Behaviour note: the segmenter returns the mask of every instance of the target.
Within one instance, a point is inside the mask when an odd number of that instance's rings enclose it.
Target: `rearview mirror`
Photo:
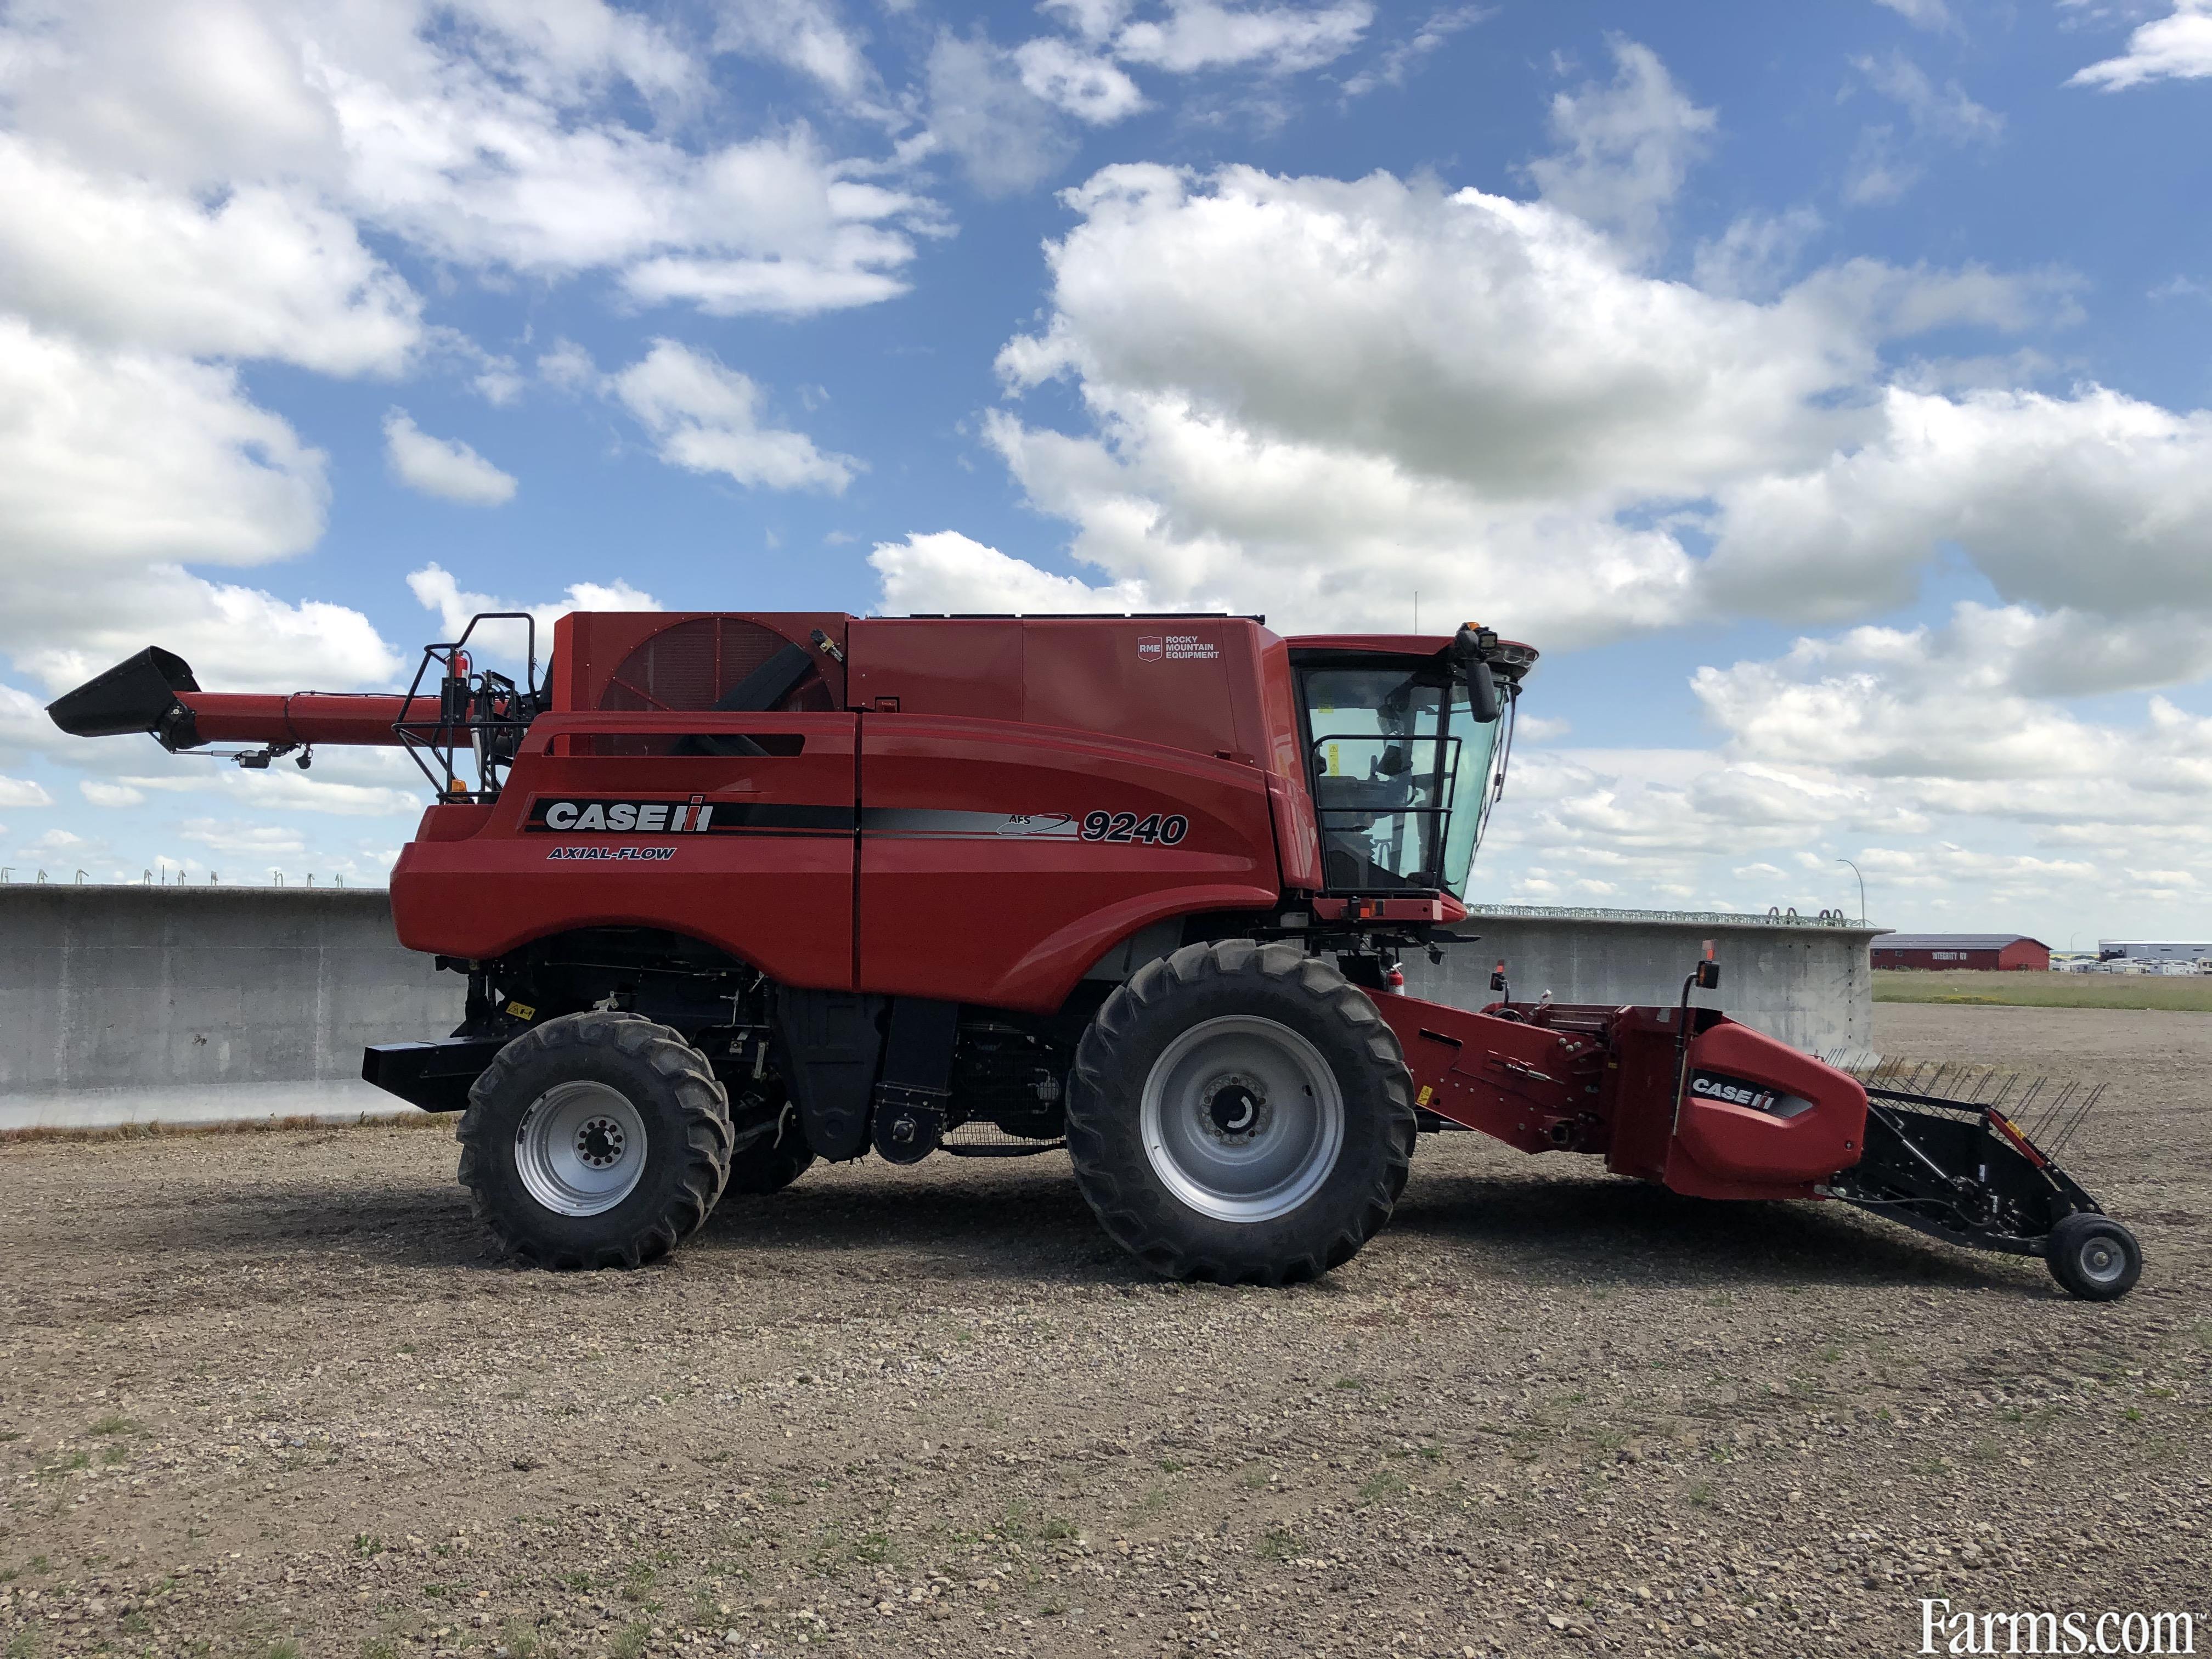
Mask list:
[[[1487,662],[1478,659],[1468,663],[1466,669],[1469,708],[1474,719],[1478,722],[1489,723],[1499,720],[1502,711],[1501,702],[1491,666]]]

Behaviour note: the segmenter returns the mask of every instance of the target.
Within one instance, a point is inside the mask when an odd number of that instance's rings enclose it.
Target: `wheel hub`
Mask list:
[[[2081,1265],[2087,1276],[2099,1282],[2106,1282],[2118,1276],[2124,1261],[2124,1255],[2112,1240],[2103,1237],[2091,1239],[2082,1249],[2080,1257]]]
[[[595,1170],[609,1169],[621,1159],[625,1140],[622,1127],[611,1118],[602,1115],[590,1119],[578,1130],[575,1139],[576,1154],[585,1164]]]
[[[644,1118],[633,1101],[615,1087],[593,1080],[577,1079],[555,1085],[535,1100],[518,1124],[514,1149],[516,1174],[532,1199],[556,1214],[580,1218],[603,1213],[624,1201],[637,1187],[645,1170],[648,1145]]]
[[[1336,1076],[1313,1042],[1285,1024],[1255,1015],[1231,1015],[1198,1022],[1170,1042],[1152,1065],[1141,1096],[1139,1126],[1147,1159],[1164,1186],[1188,1207],[1217,1219],[1247,1224],[1267,1221],[1297,1209],[1322,1188],[1335,1166],[1345,1137],[1345,1107]]]
[[[1217,1141],[1228,1146],[1247,1146],[1266,1133],[1274,1116],[1263,1085],[1256,1079],[1239,1073],[1230,1073],[1212,1080],[1203,1087],[1200,1102],[1201,1124]]]

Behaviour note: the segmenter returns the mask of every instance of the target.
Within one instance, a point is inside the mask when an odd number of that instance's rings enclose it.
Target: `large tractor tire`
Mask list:
[[[1268,1285],[1310,1279],[1341,1265],[1388,1221],[1406,1181],[1417,1130],[1409,1078],[1397,1040],[1369,1000],[1334,966],[1291,945],[1238,940],[1188,946],[1139,970],[1102,1008],[1079,1047],[1066,1104],[1067,1141],[1079,1184],[1108,1233],[1148,1267],[1167,1277]]]
[[[636,1015],[592,1011],[550,1020],[509,1042],[474,1085],[456,1135],[462,1146],[459,1173],[479,1218],[508,1250],[538,1266],[559,1269],[638,1266],[663,1255],[700,1226],[720,1195],[729,1174],[732,1139],[726,1095],[706,1058],[673,1030]]]

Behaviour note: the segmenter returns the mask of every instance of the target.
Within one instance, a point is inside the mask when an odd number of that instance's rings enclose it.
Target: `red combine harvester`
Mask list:
[[[820,1158],[1004,1156],[1066,1146],[1081,1189],[1112,1237],[1161,1274],[1273,1285],[1328,1272],[1389,1221],[1420,1129],[1477,1128],[1528,1152],[1586,1152],[1616,1172],[1711,1199],[1841,1199],[1957,1243],[2039,1255],[2076,1296],[2122,1296],[2141,1271],[2136,1243],[1996,1107],[1875,1086],[1692,1002],[1719,974],[1708,955],[1671,1006],[1572,1006],[1501,999],[1479,1013],[1403,995],[1401,953],[1455,948],[1469,866],[1504,775],[1513,706],[1536,653],[1470,624],[1453,636],[1276,636],[1254,617],[615,614],[563,617],[543,678],[530,617],[478,617],[458,642],[433,646],[404,696],[204,693],[180,658],[150,648],[54,703],[56,723],[79,736],[149,732],[172,751],[234,742],[250,768],[332,744],[404,744],[437,793],[390,879],[398,937],[467,980],[466,1019],[452,1036],[368,1048],[363,1075],[427,1111],[459,1111],[460,1175],[486,1224],[516,1254],[550,1267],[638,1265],[696,1230],[724,1192],[773,1193]],[[494,620],[514,630],[520,678],[483,667],[470,641]]]

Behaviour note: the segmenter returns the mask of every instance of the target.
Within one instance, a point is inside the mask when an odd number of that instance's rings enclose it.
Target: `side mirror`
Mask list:
[[[1474,720],[1481,723],[1493,723],[1501,717],[1502,705],[1491,666],[1487,662],[1477,659],[1467,665],[1467,678],[1470,711]]]
[[[1503,711],[1495,680],[1487,658],[1498,641],[1494,631],[1468,622],[1456,631],[1450,647],[1451,660],[1466,678],[1471,712],[1476,720],[1486,723],[1498,720]]]

